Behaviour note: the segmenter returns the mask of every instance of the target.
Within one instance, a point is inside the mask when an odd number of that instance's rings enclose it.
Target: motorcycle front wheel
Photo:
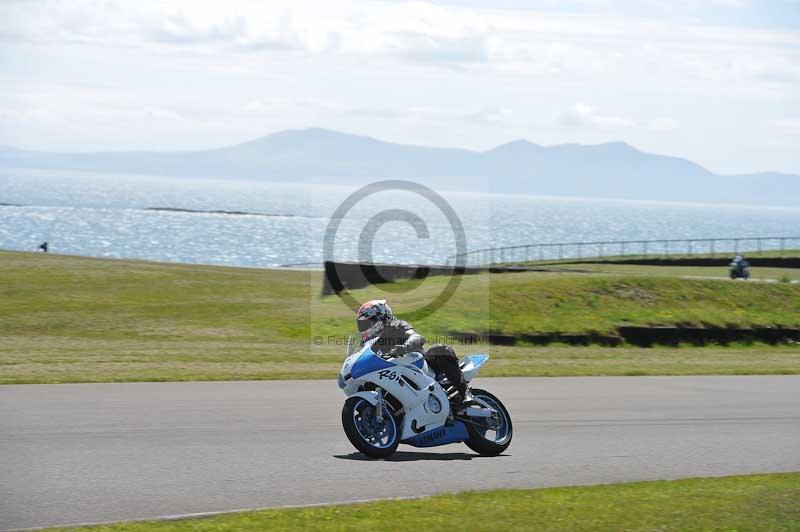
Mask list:
[[[346,435],[355,448],[365,455],[372,458],[386,458],[394,453],[400,442],[400,424],[393,414],[388,403],[384,404],[383,414],[380,418],[376,414],[376,407],[361,397],[354,397],[346,400],[342,410],[342,424]]]
[[[486,418],[475,418],[477,424],[465,423],[470,437],[465,443],[472,450],[483,456],[497,456],[506,450],[510,444],[513,434],[513,427],[510,415],[500,400],[492,394],[484,390],[478,389],[472,389],[472,396],[484,402],[499,413],[491,425],[485,423]]]

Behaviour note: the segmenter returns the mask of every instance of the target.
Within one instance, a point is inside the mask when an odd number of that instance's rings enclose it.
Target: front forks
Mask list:
[[[401,404],[399,409],[392,403],[385,400],[384,396],[385,392],[382,388],[376,387],[377,398],[375,406],[375,415],[377,419],[382,419],[383,414],[387,404],[390,405],[389,414],[396,418],[398,418],[404,414],[404,408]]]
[[[384,404],[383,391],[381,388],[377,388],[377,395],[378,393],[377,401],[375,407],[375,413],[376,419],[381,420],[383,419],[383,412]]]

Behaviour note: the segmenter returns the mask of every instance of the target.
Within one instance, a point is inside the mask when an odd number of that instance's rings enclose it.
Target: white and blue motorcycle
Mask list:
[[[372,458],[385,458],[393,454],[400,443],[418,447],[430,447],[462,442],[480,455],[495,456],[507,450],[512,438],[512,422],[507,410],[498,398],[485,390],[471,389],[475,400],[462,412],[452,412],[451,399],[458,393],[443,375],[437,376],[427,365],[421,353],[410,353],[389,360],[378,356],[372,349],[375,339],[368,342],[352,353],[353,340],[348,341],[347,355],[338,378],[339,386],[347,396],[342,412],[343,428],[350,442],[362,453]],[[467,355],[459,363],[467,383],[472,380],[489,357],[488,355]]]

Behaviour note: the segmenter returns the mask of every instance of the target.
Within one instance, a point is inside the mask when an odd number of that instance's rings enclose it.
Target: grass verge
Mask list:
[[[253,511],[195,519],[125,523],[79,528],[70,530],[153,532],[171,530],[214,531],[229,530],[314,530],[319,531],[370,530],[417,531],[421,529],[449,529],[456,523],[468,523],[468,530],[606,531],[676,531],[691,530],[746,531],[790,531],[800,529],[800,473],[706,478],[579,487],[471,492],[418,499],[308,508]]]
[[[169,264],[0,251],[0,383],[34,383],[307,378],[333,378],[341,362],[343,347],[327,339],[349,333],[353,327],[353,314],[336,296],[320,297],[321,273]],[[452,331],[607,333],[623,322],[643,325],[800,326],[800,284],[752,283],[633,274],[626,275],[532,272],[518,274],[465,276],[451,299],[434,314],[413,324],[431,341]],[[487,351],[495,358],[482,375],[588,375],[800,373],[800,346],[748,346],[660,349],[547,346],[502,348],[495,346],[457,347],[458,352]],[[448,280],[437,276],[406,293],[393,293],[396,284],[354,291],[357,301],[388,296],[399,316],[436,298]],[[319,346],[312,339],[323,338]]]
[[[723,280],[728,278],[728,271],[726,267],[703,266],[678,266],[674,265],[664,266],[622,264],[574,263],[555,266],[551,268],[560,271],[571,271],[587,273],[597,273],[638,276],[650,276]],[[751,267],[751,281],[779,281],[783,279],[790,281],[800,281],[800,269],[795,268]]]
[[[291,351],[273,343],[243,342],[119,341],[46,338],[21,345],[17,339],[0,339],[0,384],[47,384],[77,382],[205,381],[234,380],[335,379],[344,355],[338,348],[321,348],[312,354]],[[655,348],[579,346],[554,345],[539,347],[484,346],[456,347],[460,354],[487,352],[493,358],[481,371],[481,377],[508,376],[546,377],[575,376],[614,376],[800,374],[800,346],[739,345],[703,347]],[[26,346],[24,353],[18,351],[22,345]]]
[[[638,254],[609,255],[604,257],[594,256],[588,256],[581,258],[544,259],[538,260],[534,259],[528,260],[514,260],[504,263],[511,265],[526,265],[533,266],[563,264],[573,264],[612,263],[633,260],[658,260],[673,261],[677,267],[681,261],[716,259],[729,262],[737,255],[742,255],[748,259],[759,258],[800,258],[800,249],[753,251],[736,252],[730,251],[710,253],[701,253],[683,254],[673,249],[673,253],[661,254],[654,252],[646,255]],[[656,249],[661,250],[660,246],[656,245]]]

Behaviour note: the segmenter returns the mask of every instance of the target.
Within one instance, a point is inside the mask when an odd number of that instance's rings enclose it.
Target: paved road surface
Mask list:
[[[479,383],[505,400],[515,423],[515,438],[506,456],[481,459],[460,444],[418,451],[404,445],[393,461],[366,461],[354,453],[339,424],[342,397],[334,382],[313,381],[0,386],[0,529],[153,517],[188,513],[417,495],[468,489],[565,485],[781,471],[800,471],[800,377],[686,377],[532,378],[484,379]]]

